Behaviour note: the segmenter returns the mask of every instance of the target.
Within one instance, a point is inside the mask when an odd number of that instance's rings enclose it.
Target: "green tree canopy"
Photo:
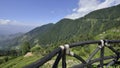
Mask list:
[[[30,51],[30,45],[28,41],[26,41],[21,45],[21,49],[22,55],[23,55]]]

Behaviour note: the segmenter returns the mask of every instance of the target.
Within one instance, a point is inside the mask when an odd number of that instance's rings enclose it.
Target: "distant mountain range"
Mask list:
[[[62,44],[75,42],[79,41],[88,40],[92,40],[96,39],[94,37],[104,32],[105,33],[107,34],[108,31],[114,28],[118,29],[119,27],[120,29],[120,13],[119,15],[120,9],[120,5],[116,5],[118,6],[109,7],[111,8],[106,8],[94,11],[83,17],[75,20],[67,19],[63,19],[56,23],[57,24],[52,24],[52,23],[44,25],[40,27],[38,27],[32,30],[21,36],[8,41],[0,42],[0,46],[9,48],[8,47],[20,45],[21,43],[25,41],[29,41],[33,46],[37,40],[39,44],[44,46],[45,45],[51,45]],[[120,36],[120,32],[119,35],[117,36]],[[6,42],[8,43],[5,43]]]
[[[17,34],[5,35],[0,35],[0,41],[10,40],[17,37],[21,36],[25,33],[15,33]]]
[[[4,25],[0,25],[0,35],[7,35],[19,33],[22,32],[20,33],[25,33],[30,31],[30,30],[34,28],[33,26],[29,26],[21,25],[14,25],[10,24],[6,24]]]

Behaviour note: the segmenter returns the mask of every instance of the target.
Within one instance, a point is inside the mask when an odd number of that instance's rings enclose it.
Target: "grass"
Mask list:
[[[41,56],[37,56],[25,57],[21,56],[19,57],[18,57],[14,59],[10,60],[7,62],[0,64],[0,68],[21,68],[39,59],[40,57]]]
[[[7,62],[0,64],[0,68],[21,68],[37,60],[41,58],[43,56],[34,55],[30,57],[25,57],[21,56],[14,59],[12,59]],[[73,49],[70,50],[72,51],[80,56],[84,59],[86,60],[89,56],[89,54],[93,52],[97,46],[98,45],[87,45],[89,46],[82,47],[77,49],[77,50],[73,48]],[[67,64],[67,68],[69,68],[73,66],[82,63],[80,61],[73,57],[68,56],[66,57],[67,61],[66,60]],[[57,57],[53,57],[52,60],[51,60],[46,63],[41,67],[39,68],[52,68],[52,66],[56,58]],[[113,52],[111,52],[107,47],[105,50],[105,53],[107,56],[113,54]],[[95,58],[99,58],[99,56],[100,52],[99,52],[93,57]],[[62,64],[62,63],[60,60],[58,67],[61,68]],[[89,52],[90,53],[86,52],[86,49],[84,48],[89,47],[87,48]],[[94,66],[97,64],[99,63],[95,63]]]
[[[67,68],[69,68],[75,65],[80,63],[80,61],[72,57],[68,56],[66,56],[66,60]],[[46,63],[41,67],[39,68],[52,68],[52,64],[53,65],[56,58],[55,56],[54,58],[49,61]],[[62,68],[62,61],[61,59],[58,65],[59,68]]]

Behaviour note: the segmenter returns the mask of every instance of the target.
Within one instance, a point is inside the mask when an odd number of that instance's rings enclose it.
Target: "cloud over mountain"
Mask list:
[[[31,25],[27,24],[29,25],[21,23],[16,21],[5,19],[0,19],[0,36],[2,34],[3,35],[12,34],[22,32],[24,33],[29,31],[34,28],[36,27]]]
[[[109,7],[114,6],[120,4],[120,0],[79,0],[78,7],[77,7],[73,9],[73,13],[69,15],[68,15],[64,18],[76,19],[82,17],[90,12],[95,10]]]
[[[0,25],[5,25],[10,23],[12,21],[8,20],[0,19]]]

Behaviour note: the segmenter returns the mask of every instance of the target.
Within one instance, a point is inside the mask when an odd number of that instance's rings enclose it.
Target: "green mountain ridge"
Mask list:
[[[88,40],[95,40],[94,37],[104,32],[113,28],[117,28],[120,27],[120,13],[119,15],[120,9],[120,5],[115,6],[111,7],[98,10],[94,11],[83,17],[75,20],[67,19],[63,19],[56,23],[57,24],[52,24],[52,23],[44,25],[40,27],[38,27],[25,34],[22,36],[16,38],[9,42],[10,43],[4,44],[0,44],[0,46],[4,46],[3,45],[7,47],[10,46],[8,47],[20,45],[21,43],[25,41],[29,41],[32,45],[32,46],[36,44],[36,40],[40,45],[46,46],[44,45],[59,44],[72,43],[74,42]]]
[[[119,9],[120,5],[116,5],[118,6],[115,6],[108,8],[101,9],[91,12],[84,17],[84,18],[88,18],[101,19],[110,19],[108,20],[113,19],[119,17],[119,13],[120,7]],[[97,15],[96,16],[96,14],[97,14]],[[104,14],[104,15],[103,16],[103,14]],[[99,17],[98,18],[98,16],[99,16]]]
[[[97,10],[92,12],[85,16],[85,17],[74,20],[67,19],[63,19],[59,21],[59,22],[54,25],[50,31],[46,32],[46,35],[45,35],[41,37],[40,35],[39,42],[43,43],[41,44],[46,44],[50,43],[49,44],[62,41],[64,41],[60,43],[68,43],[68,40],[69,42],[71,38],[74,41],[71,41],[71,43],[76,41],[87,40],[92,39],[93,36],[100,34],[100,33],[112,28],[117,27],[119,27],[120,25],[120,20],[116,20],[120,18],[119,12],[120,10],[120,5],[119,5],[117,6],[116,6],[108,8]],[[44,39],[40,39],[42,38],[44,37]]]

